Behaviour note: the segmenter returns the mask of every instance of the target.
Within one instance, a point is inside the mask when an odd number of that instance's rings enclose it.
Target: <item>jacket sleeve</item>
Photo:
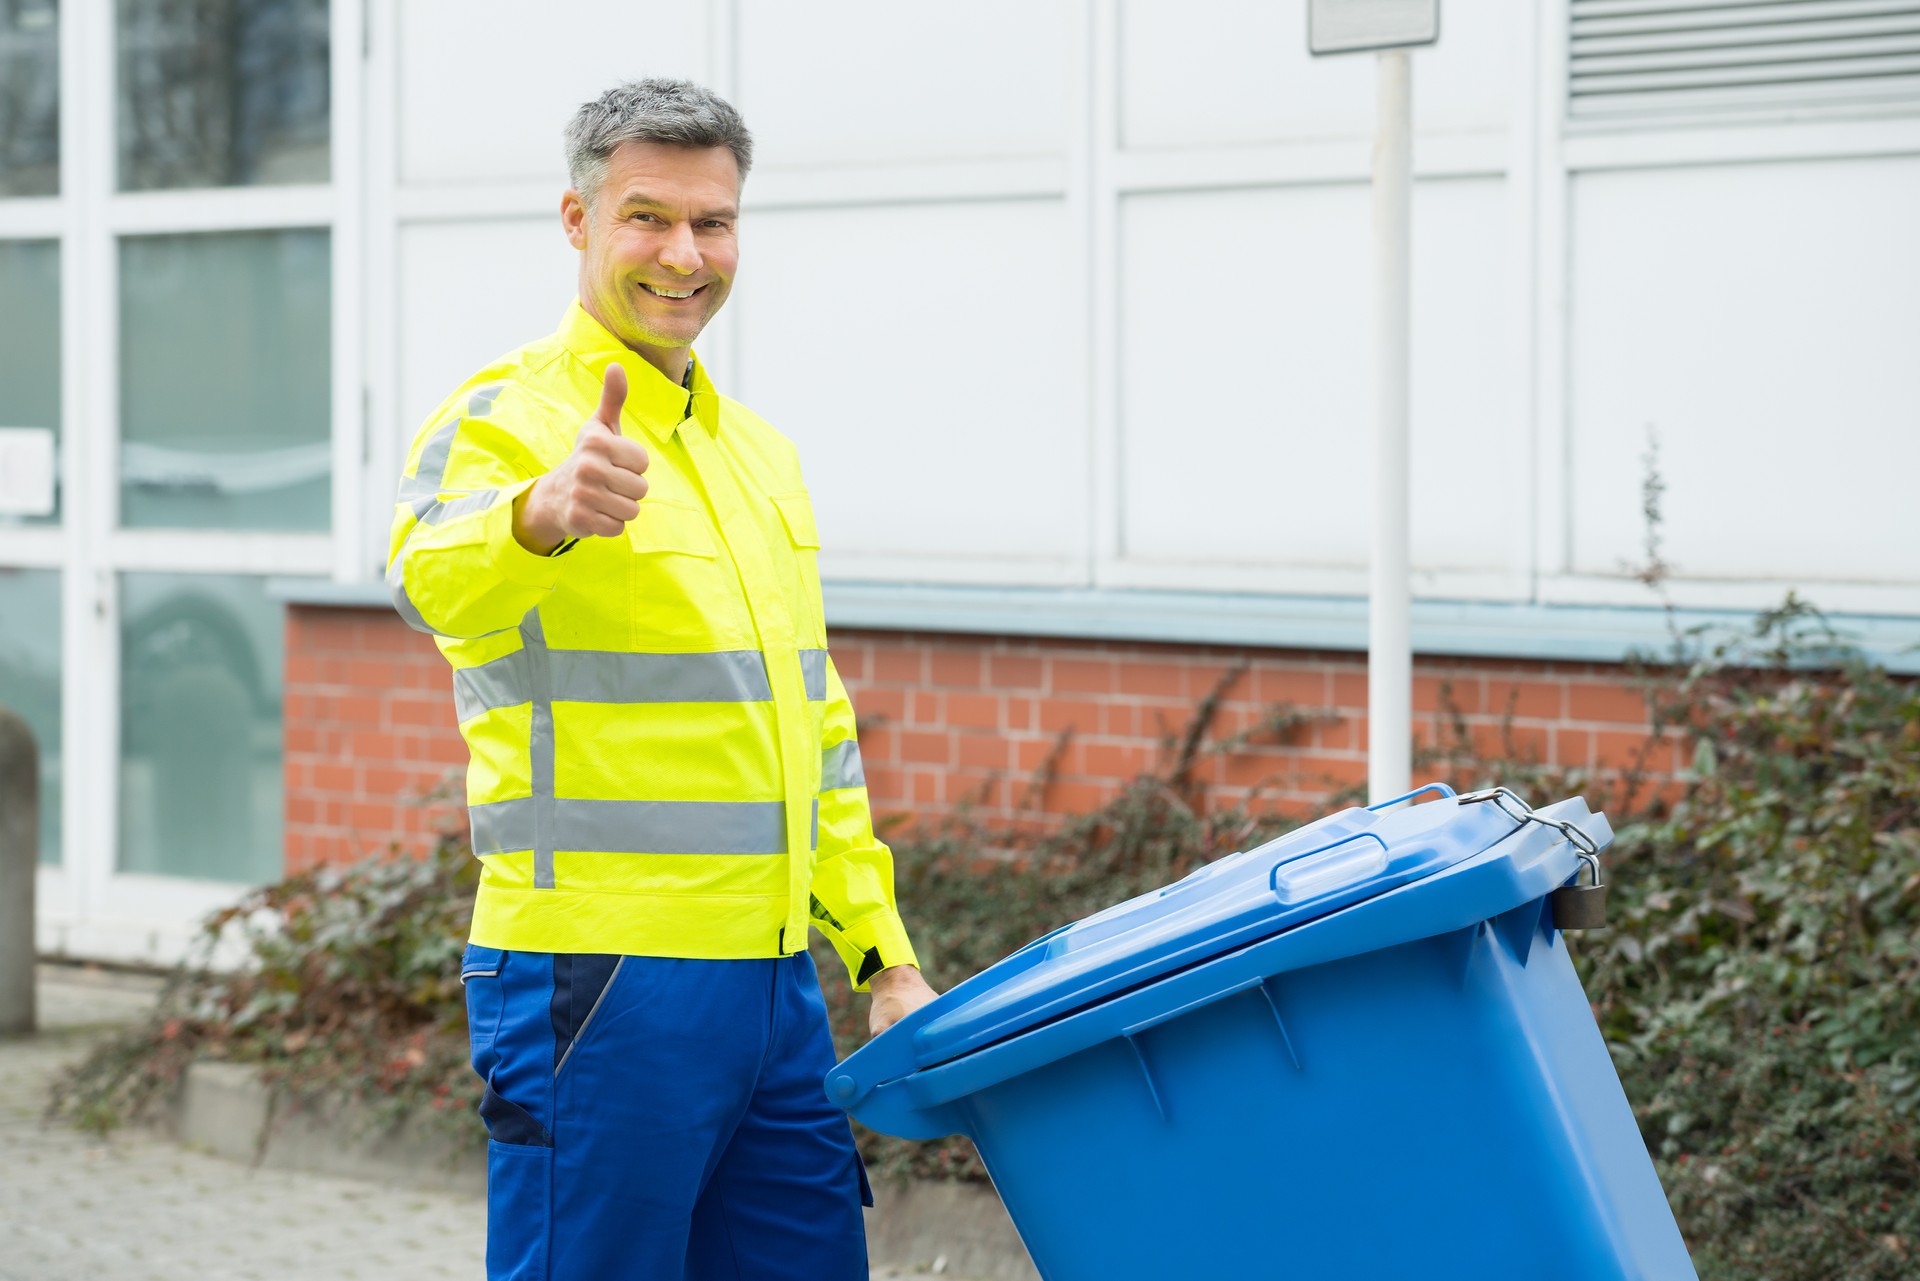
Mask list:
[[[844,686],[829,658],[819,806],[819,847],[812,888],[812,921],[848,965],[856,990],[866,990],[872,975],[887,967],[919,964],[895,903],[892,851],[875,837],[855,730],[854,712]]]
[[[513,503],[545,471],[525,442],[540,428],[536,423],[516,432],[493,387],[456,403],[452,416],[439,415],[416,437],[401,479],[389,546],[387,582],[396,610],[414,629],[449,638],[470,638],[512,629],[550,593],[568,564],[562,555],[541,556],[522,547],[512,533]]]

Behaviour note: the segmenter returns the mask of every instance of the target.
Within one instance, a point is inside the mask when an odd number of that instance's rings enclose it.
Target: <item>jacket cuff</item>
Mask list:
[[[918,965],[918,960],[903,923],[897,912],[889,910],[877,913],[847,928],[843,936],[848,949],[861,957],[860,963],[853,968],[855,991],[868,991],[870,978],[881,970],[900,965]]]
[[[571,544],[565,544],[553,554],[543,556],[531,551],[519,543],[513,533],[513,510],[515,502],[536,482],[533,478],[502,489],[497,500],[486,514],[485,538],[489,559],[504,579],[521,586],[550,589],[556,585],[567,564],[557,555]]]

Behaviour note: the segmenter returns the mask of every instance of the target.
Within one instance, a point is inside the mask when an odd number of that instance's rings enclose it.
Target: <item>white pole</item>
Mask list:
[[[1378,54],[1378,119],[1372,178],[1375,269],[1376,396],[1372,467],[1375,478],[1369,616],[1369,793],[1376,803],[1410,791],[1411,683],[1409,484],[1409,303],[1411,166],[1410,53],[1402,47]]]

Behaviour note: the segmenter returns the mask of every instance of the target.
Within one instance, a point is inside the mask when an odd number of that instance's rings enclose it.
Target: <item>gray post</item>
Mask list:
[[[34,736],[22,718],[5,707],[0,707],[0,1035],[29,1035],[36,1027],[35,992],[35,894],[38,864],[39,799],[38,786],[38,751]]]

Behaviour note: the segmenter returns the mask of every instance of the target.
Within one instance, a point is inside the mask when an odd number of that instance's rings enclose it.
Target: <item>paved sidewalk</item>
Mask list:
[[[484,1206],[478,1199],[405,1190],[338,1178],[254,1168],[180,1147],[148,1133],[122,1131],[105,1140],[42,1121],[48,1088],[57,1071],[111,1027],[136,1018],[150,1005],[157,985],[149,979],[43,965],[40,988],[42,1034],[0,1043],[0,1281],[399,1281],[483,1278]],[[876,1269],[873,1281],[890,1281],[910,1274]]]

